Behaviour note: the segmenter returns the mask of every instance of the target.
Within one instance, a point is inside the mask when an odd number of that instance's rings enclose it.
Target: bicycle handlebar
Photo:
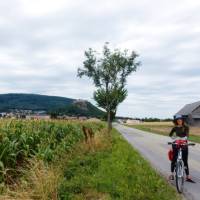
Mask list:
[[[197,144],[193,143],[189,143],[189,146],[195,146]]]
[[[185,143],[187,144],[182,144],[180,145],[189,146],[195,146],[197,144],[193,143]],[[168,142],[168,145],[177,144],[176,142]]]

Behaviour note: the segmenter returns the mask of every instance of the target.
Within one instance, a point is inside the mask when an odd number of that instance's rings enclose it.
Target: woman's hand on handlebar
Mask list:
[[[171,139],[174,141],[176,138],[176,136],[171,136]]]
[[[187,140],[188,140],[188,137],[186,136],[182,139]]]
[[[178,140],[188,140],[188,137],[187,136],[183,137],[179,137],[173,136],[171,138],[173,141]]]

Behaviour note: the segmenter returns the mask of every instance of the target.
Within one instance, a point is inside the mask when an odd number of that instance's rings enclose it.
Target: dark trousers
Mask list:
[[[189,175],[188,159],[188,147],[184,147],[182,150],[182,156],[185,168],[186,175]],[[176,163],[178,155],[178,150],[175,145],[172,146],[174,154],[173,159],[171,163],[171,172],[174,172],[174,170]]]

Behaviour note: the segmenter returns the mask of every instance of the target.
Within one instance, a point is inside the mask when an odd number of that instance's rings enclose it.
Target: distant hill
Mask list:
[[[40,110],[45,111],[49,113],[59,113],[69,115],[81,115],[95,117],[100,117],[104,115],[104,112],[99,109],[87,101],[68,98],[55,96],[51,96],[34,94],[25,94],[11,93],[9,94],[0,94],[0,112],[7,112],[14,109],[23,110],[29,110],[38,111]]]

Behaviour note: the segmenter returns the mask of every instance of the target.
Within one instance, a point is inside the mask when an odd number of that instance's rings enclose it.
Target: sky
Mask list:
[[[109,42],[112,49],[116,48],[133,50],[139,54],[138,59],[142,64],[135,73],[130,76],[127,83],[128,95],[127,99],[119,106],[117,115],[133,117],[153,117],[166,118],[171,117],[186,104],[200,100],[200,55],[200,1],[194,0],[126,0],[78,0],[74,1],[70,0],[0,0],[0,93],[32,93],[61,96],[88,100],[95,104],[92,98],[95,89],[91,81],[86,78],[81,79],[77,78],[77,68],[83,66],[84,56],[84,51],[91,47],[100,52],[105,42]]]

